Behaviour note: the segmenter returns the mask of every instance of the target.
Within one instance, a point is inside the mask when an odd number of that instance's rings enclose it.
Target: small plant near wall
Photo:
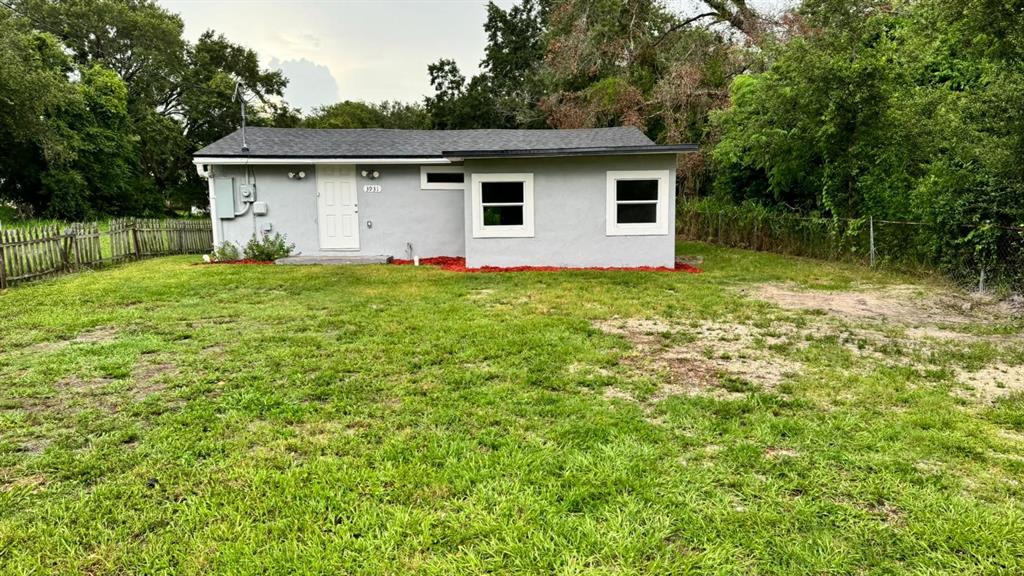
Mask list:
[[[226,241],[215,247],[209,258],[213,262],[233,262],[241,259],[240,251],[237,245],[231,242]]]
[[[289,244],[285,235],[276,232],[272,234],[265,235],[260,238],[255,235],[249,240],[244,249],[244,257],[246,260],[267,262],[287,257],[292,254],[295,244]]]

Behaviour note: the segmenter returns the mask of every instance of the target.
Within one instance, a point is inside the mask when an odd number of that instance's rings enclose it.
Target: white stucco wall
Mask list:
[[[231,220],[214,219],[214,227],[220,226],[220,239],[243,245],[266,223],[272,224],[274,230],[285,234],[296,246],[296,253],[311,254],[389,255],[399,258],[407,258],[406,244],[411,242],[420,257],[461,255],[465,253],[463,194],[461,190],[420,190],[420,170],[418,165],[356,166],[359,218],[360,249],[356,251],[320,251],[317,218],[316,167],[312,165],[298,166],[254,166],[250,169],[257,187],[257,200],[268,203],[269,208],[267,216],[254,216],[251,211],[245,215]],[[213,166],[215,177],[233,177],[237,195],[237,186],[245,181],[245,168],[238,166]],[[361,173],[363,169],[377,171],[382,175],[376,180],[363,179]],[[363,185],[373,183],[381,186],[382,192],[363,192]],[[302,170],[308,176],[303,180],[289,179],[286,174]]]
[[[675,261],[675,180],[676,158],[673,154],[559,158],[466,160],[465,225],[467,266],[593,266],[606,267],[673,266]],[[606,236],[607,184],[607,170],[670,170],[668,216],[668,234],[643,236]],[[534,177],[534,236],[529,238],[474,238],[471,224],[472,210],[470,183],[472,173],[532,173]]]
[[[626,267],[641,266],[670,266],[674,265],[675,195],[675,154],[594,157],[470,160],[465,163],[467,190],[421,190],[419,165],[356,165],[359,212],[360,249],[356,251],[320,251],[317,219],[316,166],[255,166],[250,168],[257,190],[257,200],[269,204],[267,216],[246,215],[230,220],[214,219],[219,238],[242,245],[267,222],[296,245],[296,252],[307,255],[330,254],[381,255],[408,258],[406,244],[412,242],[418,256],[466,256],[468,267],[525,265]],[[611,170],[669,170],[671,177],[667,234],[642,236],[610,236],[606,234],[607,172]],[[473,238],[470,182],[474,173],[533,173],[535,233],[531,238]],[[245,168],[238,166],[213,166],[215,177],[233,177],[235,186],[245,182]],[[379,170],[381,177],[371,181],[360,176],[362,170]],[[288,179],[288,172],[306,171],[305,180]],[[363,192],[364,184],[380,184],[382,192]]]

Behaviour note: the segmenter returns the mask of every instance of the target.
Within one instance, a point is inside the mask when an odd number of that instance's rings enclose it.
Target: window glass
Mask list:
[[[612,236],[669,235],[669,203],[673,197],[670,188],[673,176],[670,170],[623,170],[606,172],[606,234]]]
[[[484,226],[507,226],[522,225],[524,221],[522,204],[517,206],[484,206],[483,211],[483,222]]]
[[[618,180],[616,183],[617,195],[617,201],[657,201],[659,184],[658,180]]]
[[[472,212],[473,238],[525,238],[534,236],[533,213],[533,173],[478,173],[471,176]]]
[[[617,204],[617,223],[624,224],[657,223],[657,203],[639,203],[637,204]]]
[[[481,186],[481,204],[506,203],[524,203],[524,188],[522,182],[483,182]]]
[[[426,181],[429,183],[464,183],[464,173],[448,172],[427,172],[426,177]]]

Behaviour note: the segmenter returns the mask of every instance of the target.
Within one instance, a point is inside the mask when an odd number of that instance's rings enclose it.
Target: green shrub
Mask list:
[[[211,260],[215,262],[229,262],[241,260],[241,255],[238,246],[234,243],[225,241],[215,248],[211,255]]]
[[[10,222],[18,218],[18,213],[15,207],[3,204],[0,204],[0,223]]]
[[[272,261],[289,256],[294,251],[294,244],[288,244],[286,236],[280,233],[267,234],[259,238],[255,235],[249,240],[244,249],[244,255],[245,259],[257,261]]]

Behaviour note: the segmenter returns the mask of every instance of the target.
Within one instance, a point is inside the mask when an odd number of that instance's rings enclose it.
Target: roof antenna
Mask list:
[[[250,151],[246,140],[246,103],[243,92],[244,88],[240,81],[236,83],[232,99],[233,103],[236,100],[240,102],[241,114],[241,132],[242,144],[241,151],[246,153]]]

